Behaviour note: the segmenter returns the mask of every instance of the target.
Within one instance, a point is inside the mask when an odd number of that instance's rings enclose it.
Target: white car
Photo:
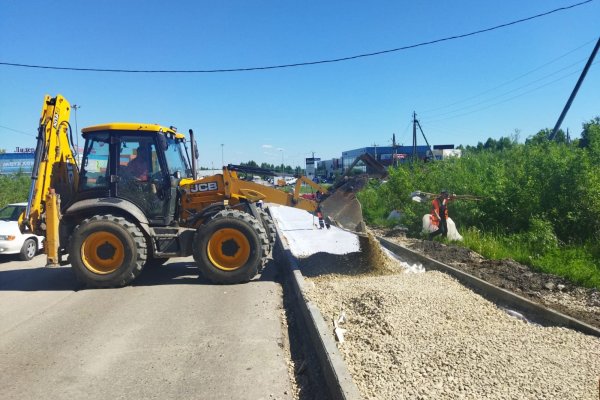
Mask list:
[[[285,179],[285,183],[288,185],[295,185],[297,181],[297,178],[293,177],[286,177]]]
[[[20,259],[25,261],[33,258],[43,246],[43,237],[27,233],[28,234],[22,234],[18,226],[18,218],[25,209],[28,203],[14,203],[6,206],[0,210],[0,255],[5,254],[19,254]]]

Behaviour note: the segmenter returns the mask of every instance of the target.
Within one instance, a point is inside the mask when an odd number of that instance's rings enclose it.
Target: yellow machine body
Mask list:
[[[295,207],[311,212],[315,212],[319,204],[314,201],[300,197],[300,189],[303,182],[313,187],[315,191],[319,191],[323,194],[328,193],[326,189],[304,177],[299,178],[292,193],[288,193],[282,190],[245,180],[239,179],[237,172],[224,167],[222,173],[196,180],[185,179],[181,181],[180,186],[182,190],[181,219],[186,220],[189,216],[215,204],[226,202],[230,206],[234,206],[244,202],[249,202],[253,203],[259,201]]]
[[[58,229],[60,217],[60,202],[69,200],[77,191],[79,173],[72,141],[69,136],[71,129],[69,123],[71,107],[69,103],[63,96],[59,95],[54,98],[46,95],[44,101],[38,129],[37,144],[28,203],[26,210],[19,220],[19,225],[22,231],[29,231],[46,238],[45,250],[50,265],[58,265],[58,250],[59,246]]]
[[[44,236],[48,265],[58,265],[69,262],[78,280],[91,287],[114,287],[126,285],[135,279],[147,265],[160,265],[170,258],[193,255],[197,265],[209,280],[219,283],[237,283],[250,280],[258,273],[276,239],[276,227],[267,212],[254,205],[258,201],[294,207],[314,212],[327,202],[322,203],[299,196],[303,184],[308,185],[325,198],[328,194],[326,189],[305,177],[299,177],[292,192],[242,179],[238,176],[250,169],[239,166],[224,166],[222,173],[197,179],[194,170],[197,149],[190,130],[190,141],[174,128],[153,124],[119,122],[97,125],[81,129],[86,142],[80,170],[69,121],[71,107],[65,97],[45,97],[39,124],[36,151],[27,208],[19,220],[20,229]],[[128,175],[128,166],[139,157],[142,166],[148,167],[141,177]],[[127,143],[140,143],[135,155],[124,166],[122,158],[124,148],[127,158],[134,151]],[[138,151],[145,148],[151,150],[150,158],[144,158]],[[348,214],[347,208],[340,206],[339,211]],[[61,256],[69,253],[69,260],[61,260]],[[142,147],[141,143],[152,142],[152,146]]]

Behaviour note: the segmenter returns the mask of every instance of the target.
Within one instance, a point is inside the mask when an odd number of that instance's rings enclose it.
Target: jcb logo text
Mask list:
[[[202,192],[209,191],[214,191],[218,189],[218,187],[217,182],[209,182],[205,183],[200,183],[192,185],[191,184],[190,191],[192,193]]]

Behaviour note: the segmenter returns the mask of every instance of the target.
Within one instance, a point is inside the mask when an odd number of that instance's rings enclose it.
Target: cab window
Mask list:
[[[94,138],[88,141],[83,158],[82,179],[82,189],[104,188],[108,187],[108,165],[110,146],[108,136]]]
[[[121,179],[145,182],[152,178],[160,179],[160,166],[155,144],[151,137],[146,138],[134,137],[121,137],[118,170],[118,174]]]
[[[183,176],[188,176],[189,170],[184,155],[183,146],[174,139],[168,136],[166,139],[165,157],[167,161],[168,166],[169,174],[173,175],[177,171]]]

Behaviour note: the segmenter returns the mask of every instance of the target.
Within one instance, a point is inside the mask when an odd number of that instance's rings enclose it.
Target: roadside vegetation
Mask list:
[[[418,203],[411,200],[410,193],[417,190],[436,193],[445,188],[451,193],[482,196],[480,201],[454,201],[449,205],[450,214],[464,238],[463,245],[491,259],[510,258],[530,266],[537,270],[562,276],[584,286],[600,288],[600,126],[600,117],[596,118],[583,125],[582,137],[568,143],[565,135],[559,132],[558,139],[551,142],[547,140],[549,133],[546,129],[518,144],[516,137],[497,140],[490,139],[484,144],[464,149],[462,157],[427,163],[406,164],[393,169],[385,183],[373,181],[359,195],[366,221],[374,225],[383,226],[400,223],[409,229],[409,236],[421,237],[422,217],[430,212],[430,202]],[[387,217],[392,210],[400,211],[401,221],[388,221]]]
[[[27,201],[27,198],[31,181],[31,176],[28,174],[18,174],[16,175],[4,175],[0,176],[0,207],[3,207],[8,204]]]

